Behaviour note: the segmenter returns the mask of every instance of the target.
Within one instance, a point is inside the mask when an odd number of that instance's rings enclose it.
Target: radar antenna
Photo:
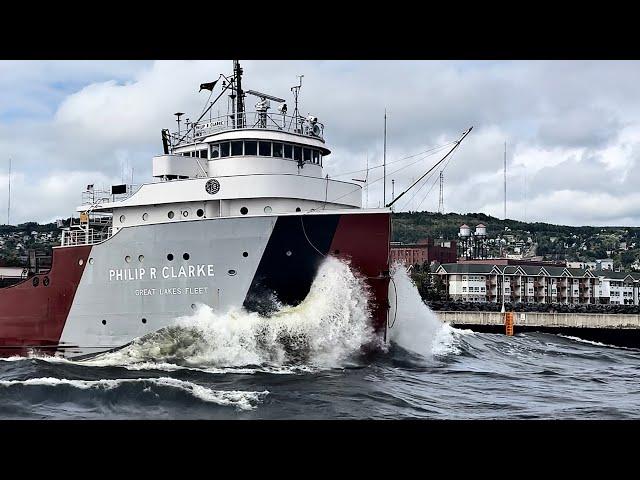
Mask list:
[[[247,90],[247,94],[253,95],[261,99],[255,106],[258,118],[255,126],[262,128],[267,128],[267,111],[270,107],[270,100],[279,103],[283,104],[287,101],[284,99],[260,92],[252,90]],[[286,104],[283,109],[286,113]]]

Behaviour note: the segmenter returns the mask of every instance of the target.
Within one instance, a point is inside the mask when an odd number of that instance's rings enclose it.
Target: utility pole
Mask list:
[[[384,122],[384,136],[383,159],[383,205],[386,205],[386,128],[387,120],[386,109],[385,107]]]
[[[443,200],[443,172],[441,169],[440,174],[440,187],[439,200],[438,213],[442,214],[444,213]]]

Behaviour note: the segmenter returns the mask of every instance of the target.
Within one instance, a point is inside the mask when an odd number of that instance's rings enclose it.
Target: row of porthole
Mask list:
[[[243,215],[247,215],[249,211],[247,207],[242,207],[239,212]],[[195,214],[199,217],[204,217],[204,210],[199,208]],[[272,214],[272,209],[269,205],[264,208],[264,213],[268,214]],[[173,219],[175,217],[175,213],[173,211],[169,211],[167,215],[169,219]],[[119,218],[120,223],[125,223],[126,219],[126,215],[121,215]],[[188,218],[189,212],[186,210],[180,212],[184,218]],[[148,213],[144,213],[142,217],[143,222],[148,220]],[[301,208],[297,206],[295,212],[301,212]]]
[[[191,258],[189,253],[183,253],[183,258],[186,262]],[[167,261],[173,261],[174,256],[171,252],[167,256]],[[125,263],[130,263],[132,259],[128,254],[125,258]],[[141,264],[144,260],[144,255],[139,255],[138,260]],[[248,252],[244,251],[241,255],[246,258],[248,257]],[[79,258],[78,263],[80,265],[84,265],[84,260]],[[47,286],[49,282],[48,277],[45,277],[45,282],[46,280],[45,286]],[[94,263],[94,259],[90,258],[88,263],[93,264]],[[34,284],[35,287],[38,284]],[[34,281],[35,282],[35,278]]]
[[[197,209],[196,214],[199,218],[204,216],[204,209]],[[189,210],[184,210],[180,212],[183,218],[188,218],[189,214]],[[175,212],[170,210],[167,214],[169,219],[173,219],[175,216]],[[145,212],[142,216],[142,220],[146,222],[149,218],[149,214]],[[126,215],[120,215],[119,219],[120,223],[125,223],[126,219]]]
[[[146,324],[147,322],[146,318],[142,318],[141,321],[141,323]],[[104,319],[101,321],[102,325],[106,325],[107,323],[108,322]]]
[[[271,214],[273,210],[272,209],[270,206],[265,206],[264,209],[263,208],[265,214]],[[243,207],[240,209],[240,213],[243,215],[247,215],[248,213],[248,209],[247,207]],[[301,208],[300,207],[296,207],[296,212],[301,212]]]
[[[36,277],[33,278],[32,283],[34,287],[37,287],[40,283],[40,278],[36,276]],[[42,282],[43,286],[47,287],[50,283],[50,280],[48,276],[45,276]]]
[[[146,324],[147,323],[147,319],[146,318],[142,318],[141,321],[142,324]],[[196,304],[191,304],[190,306],[192,310],[195,310],[196,308]],[[106,325],[107,323],[108,322],[104,319],[101,321],[102,325]]]
[[[174,257],[175,256],[171,253],[167,254],[167,260],[169,261],[173,261]],[[183,255],[183,259],[186,261],[190,259],[190,257],[189,253],[184,253]]]

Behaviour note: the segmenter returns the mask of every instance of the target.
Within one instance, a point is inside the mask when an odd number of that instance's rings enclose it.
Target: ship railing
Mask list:
[[[93,245],[106,240],[111,237],[113,228],[109,227],[103,230],[89,229],[88,230],[76,228],[67,230],[63,230],[61,245],[64,246]]]
[[[118,194],[112,194],[111,192],[102,190],[88,191],[82,192],[82,206],[87,205],[89,210],[91,206],[97,206],[104,203],[110,203],[124,200],[135,194],[142,186],[142,184],[126,184],[126,193]]]
[[[171,142],[174,147],[200,140],[212,134],[230,130],[247,129],[261,129],[294,133],[323,140],[324,126],[321,122],[312,121],[300,116],[285,115],[272,112],[244,112],[243,116],[233,115],[225,115],[201,121],[195,124],[187,123],[184,130],[171,133]]]

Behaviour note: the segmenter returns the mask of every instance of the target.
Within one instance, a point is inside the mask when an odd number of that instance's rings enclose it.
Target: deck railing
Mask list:
[[[171,142],[174,147],[200,140],[209,135],[227,130],[248,129],[261,129],[290,132],[323,140],[324,127],[322,123],[299,116],[297,117],[275,113],[261,112],[244,112],[243,116],[233,115],[225,115],[201,121],[195,124],[187,122],[183,131],[171,133]]]

